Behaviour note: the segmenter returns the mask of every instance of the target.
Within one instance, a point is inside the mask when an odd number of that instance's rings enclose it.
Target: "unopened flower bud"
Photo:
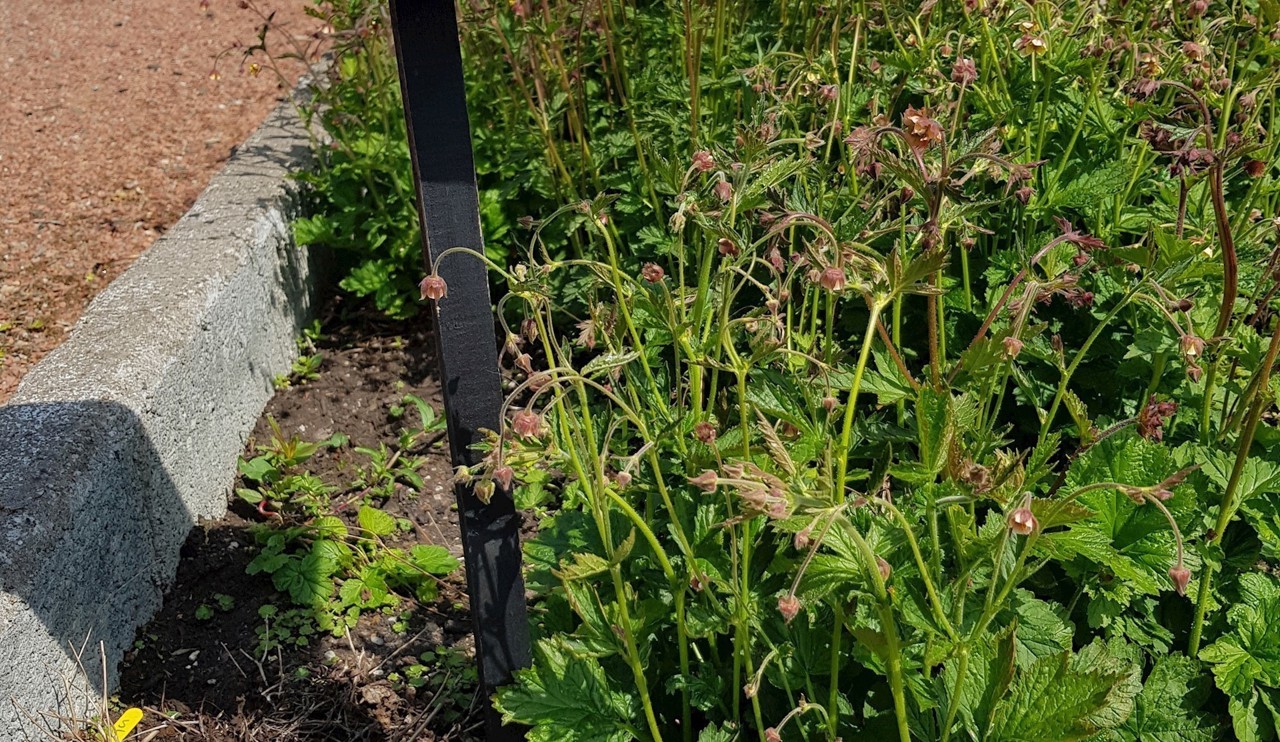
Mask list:
[[[782,742],[782,738],[778,730],[774,727],[770,727],[765,730],[765,742]]]
[[[629,486],[632,480],[632,476],[629,472],[623,471],[616,474],[615,481],[619,489],[624,489]]]
[[[1180,595],[1185,596],[1188,585],[1191,578],[1191,571],[1182,564],[1177,564],[1169,570],[1169,576],[1173,582],[1176,592]]]
[[[641,270],[641,275],[644,280],[650,283],[657,283],[663,280],[665,273],[661,267],[654,263],[645,263]]]
[[[493,480],[504,490],[510,490],[514,476],[514,471],[512,467],[508,465],[502,465],[497,467],[493,471]]]
[[[519,436],[523,438],[534,438],[541,434],[542,424],[540,416],[531,410],[527,409],[521,409],[514,414],[511,425],[512,430]]]
[[[734,241],[728,238],[720,238],[717,243],[717,247],[720,255],[728,257],[735,257],[740,254],[740,250]]]
[[[1002,343],[1004,350],[1004,354],[1006,358],[1011,360],[1017,357],[1024,347],[1024,343],[1018,338],[1014,336],[1008,336],[1003,339]]]
[[[892,568],[890,564],[880,556],[876,556],[877,565],[876,566],[882,581],[888,581],[892,572]]]
[[[716,440],[717,434],[716,427],[707,421],[702,421],[695,424],[694,429],[694,434],[695,438],[706,445],[710,445]]]
[[[718,475],[713,471],[709,470],[705,470],[697,476],[687,479],[690,483],[707,492],[714,492],[718,485]]]
[[[727,202],[731,199],[733,191],[731,184],[724,180],[720,180],[715,185],[713,189],[716,196],[723,202]]]
[[[1190,360],[1202,355],[1205,345],[1205,341],[1200,337],[1193,335],[1182,335],[1180,338],[1180,348],[1184,356]]]
[[[829,415],[835,410],[838,405],[838,400],[833,396],[827,396],[822,399],[822,406]]]
[[[801,608],[800,602],[794,594],[788,593],[780,597],[778,601],[777,607],[785,622],[789,624],[798,614]]]
[[[819,276],[818,283],[824,288],[834,293],[838,293],[844,290],[847,281],[847,277],[843,269],[833,266],[823,270]]]

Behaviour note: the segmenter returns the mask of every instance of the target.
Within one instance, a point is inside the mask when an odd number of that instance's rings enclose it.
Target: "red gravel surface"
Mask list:
[[[9,397],[26,370],[62,340],[90,300],[184,213],[233,150],[284,96],[287,82],[268,71],[251,77],[234,52],[219,62],[220,79],[210,79],[216,56],[237,41],[252,43],[262,20],[254,8],[243,9],[233,0],[0,0],[0,403]],[[297,37],[313,33],[319,24],[304,14],[305,0],[259,0],[263,12],[277,11],[274,23]],[[290,85],[301,67],[293,65],[284,70]]]

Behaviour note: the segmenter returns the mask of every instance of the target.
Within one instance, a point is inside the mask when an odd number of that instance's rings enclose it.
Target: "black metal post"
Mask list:
[[[462,247],[484,253],[454,0],[390,0],[390,10],[404,104],[428,270],[433,258],[449,248]],[[513,672],[530,664],[530,650],[519,537],[520,518],[509,492],[497,491],[488,505],[479,502],[470,484],[455,485],[481,687],[487,696],[512,679]],[[470,466],[480,462],[471,446],[481,439],[480,429],[499,430],[501,393],[495,332],[486,266],[477,258],[454,253],[438,267],[449,294],[436,304],[436,329],[441,380],[453,465]],[[501,725],[499,715],[487,704],[487,738],[491,741],[524,740],[524,730]]]

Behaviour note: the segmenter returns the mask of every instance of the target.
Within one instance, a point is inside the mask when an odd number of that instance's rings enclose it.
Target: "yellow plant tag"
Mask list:
[[[135,728],[139,724],[143,717],[143,713],[141,709],[135,708],[130,708],[123,712],[112,727],[114,742],[119,742],[127,737]]]

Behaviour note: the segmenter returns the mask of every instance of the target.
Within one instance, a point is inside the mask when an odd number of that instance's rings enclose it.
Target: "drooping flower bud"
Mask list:
[[[836,397],[828,395],[822,399],[822,406],[829,415],[838,407],[838,401]]]
[[[1253,159],[1243,162],[1243,168],[1247,175],[1252,178],[1258,178],[1265,174],[1267,165],[1265,161]]]
[[[780,597],[778,601],[777,607],[785,622],[789,624],[798,614],[801,608],[801,603],[794,594],[788,593]]]
[[[425,277],[419,284],[421,298],[435,301],[439,301],[447,296],[447,285],[443,278],[434,273]]]
[[[650,283],[657,283],[663,280],[665,273],[661,267],[654,263],[645,263],[641,270],[641,275],[644,280]]]
[[[521,334],[528,342],[535,342],[539,335],[537,322],[532,318],[526,318],[521,323]]]
[[[629,486],[632,480],[632,476],[629,472],[621,471],[615,477],[615,481],[619,489],[624,489]]]
[[[692,168],[700,172],[707,172],[715,168],[715,163],[712,155],[709,151],[703,150],[695,153],[692,158]]]
[[[794,535],[793,544],[794,548],[799,551],[803,551],[808,549],[811,543],[812,524],[808,524]]]
[[[542,422],[540,416],[531,410],[527,409],[521,409],[513,415],[511,426],[512,430],[518,435],[523,438],[534,438],[540,435],[542,431]]]
[[[1193,335],[1182,335],[1180,338],[1180,348],[1184,356],[1190,359],[1194,359],[1202,354],[1205,346],[1205,341],[1200,337]]]
[[[715,441],[717,436],[717,432],[715,426],[706,421],[702,421],[695,424],[694,429],[695,438],[704,444],[709,445]]]
[[[956,61],[951,73],[951,80],[955,83],[963,86],[967,86],[975,82],[978,76],[975,63],[972,58],[962,57]]]
[[[1039,523],[1027,502],[1010,513],[1007,521],[1010,531],[1021,536],[1028,536],[1035,532],[1039,527]]]
[[[731,184],[724,180],[720,180],[715,185],[713,189],[716,196],[723,202],[727,202],[731,199],[733,191]]]
[[[834,293],[839,293],[845,289],[847,281],[847,277],[843,269],[833,266],[827,268],[822,271],[819,277],[818,282],[822,287]]]
[[[728,257],[735,257],[740,254],[740,250],[734,241],[728,238],[720,238],[717,243],[717,247],[720,255]]]
[[[1169,576],[1173,582],[1176,592],[1180,595],[1185,596],[1188,584],[1191,578],[1191,571],[1182,564],[1177,564],[1169,570]]]
[[[882,580],[887,582],[891,576],[892,568],[890,564],[880,556],[876,557],[878,571]]]
[[[1004,354],[1006,358],[1011,360],[1017,357],[1024,347],[1024,343],[1018,338],[1014,336],[1008,336],[1003,339],[1002,343],[1004,350]]]
[[[496,467],[493,471],[493,477],[495,482],[504,490],[510,490],[514,476],[514,471],[512,467],[508,465],[503,465]]]
[[[718,475],[713,471],[709,470],[705,470],[700,474],[687,480],[694,485],[707,492],[714,492],[718,485]]]
[[[782,738],[777,729],[773,727],[770,727],[765,730],[765,742],[782,742]]]

